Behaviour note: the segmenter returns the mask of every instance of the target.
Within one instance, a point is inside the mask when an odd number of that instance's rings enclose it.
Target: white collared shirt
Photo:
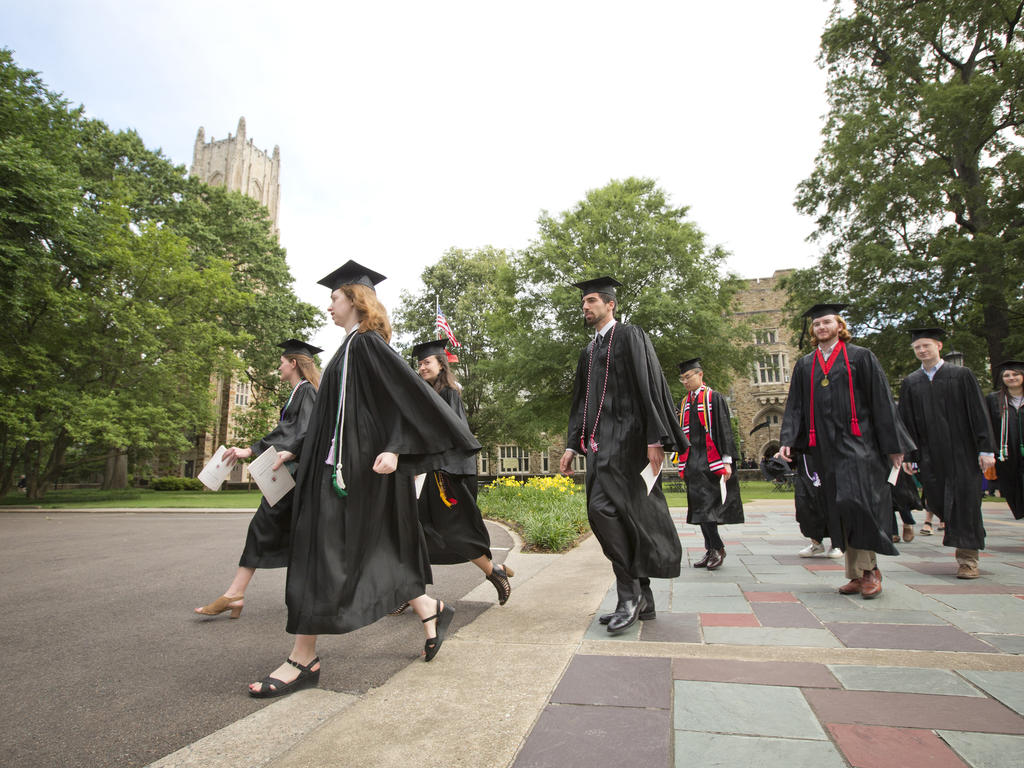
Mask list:
[[[595,341],[598,336],[605,337],[614,325],[616,324],[617,320],[613,317],[603,328],[595,333]]]
[[[934,377],[939,368],[944,364],[944,360],[940,358],[934,367],[930,369],[925,367],[922,363],[922,369],[930,381],[933,380]]]
[[[823,359],[827,361],[834,350],[838,343],[838,337],[829,347],[825,347],[819,344],[818,348],[822,355]]]

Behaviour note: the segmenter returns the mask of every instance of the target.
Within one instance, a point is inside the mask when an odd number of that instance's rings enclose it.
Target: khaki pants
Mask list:
[[[964,549],[958,548],[955,551],[955,555],[958,565],[966,565],[976,569],[978,568],[979,558],[979,550]]]
[[[857,549],[847,546],[845,553],[846,577],[850,579],[858,579],[863,576],[863,572],[872,570],[877,567],[876,554],[874,551]]]

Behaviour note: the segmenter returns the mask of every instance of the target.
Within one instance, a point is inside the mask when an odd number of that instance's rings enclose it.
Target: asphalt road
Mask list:
[[[273,671],[291,649],[291,636],[285,633],[284,569],[258,571],[246,594],[246,604],[240,619],[196,617],[191,610],[220,596],[234,574],[250,515],[234,513],[0,513],[0,641],[3,675],[0,715],[4,735],[0,766],[43,768],[118,768],[144,765],[238,720],[272,701],[249,698],[245,684]],[[317,648],[324,663],[319,685],[330,690],[360,695],[418,659],[424,640],[419,620],[409,611],[344,636],[323,636]],[[459,600],[483,580],[479,569],[468,564],[434,567],[434,585],[427,592],[450,602],[456,610],[455,628],[473,620],[490,604]],[[512,541],[505,531],[488,523],[496,561],[502,561]]]

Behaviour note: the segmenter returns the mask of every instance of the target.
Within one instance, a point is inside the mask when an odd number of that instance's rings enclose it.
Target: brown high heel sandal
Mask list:
[[[235,619],[239,618],[244,604],[244,597],[230,597],[225,595],[218,598],[213,602],[200,608],[193,610],[196,614],[212,616],[218,615],[226,611],[231,610],[230,618]],[[237,605],[231,605],[234,603],[240,603]]]
[[[508,565],[498,565],[496,564],[492,566],[492,573],[484,577],[496,588],[499,605],[505,605],[511,594],[511,585],[508,578],[514,576],[514,572]]]

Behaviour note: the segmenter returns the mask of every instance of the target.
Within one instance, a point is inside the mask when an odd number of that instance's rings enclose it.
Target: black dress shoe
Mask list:
[[[708,549],[706,552],[705,556],[700,560],[694,563],[693,566],[695,568],[702,568],[707,567],[709,560],[711,559],[713,550]]]
[[[726,554],[724,549],[720,550],[711,550],[709,559],[706,566],[709,571],[714,570],[721,566],[725,558]]]
[[[644,621],[655,620],[657,615],[653,602],[650,598],[646,598],[646,607],[639,613],[639,620]],[[603,614],[598,617],[599,623],[606,626],[616,614],[621,611],[621,603],[614,612]]]
[[[642,595],[637,599],[631,599],[623,602],[621,606],[621,612],[616,612],[611,618],[607,626],[607,631],[611,634],[617,634],[623,632],[634,624],[639,619],[641,612],[648,608],[646,599]]]

